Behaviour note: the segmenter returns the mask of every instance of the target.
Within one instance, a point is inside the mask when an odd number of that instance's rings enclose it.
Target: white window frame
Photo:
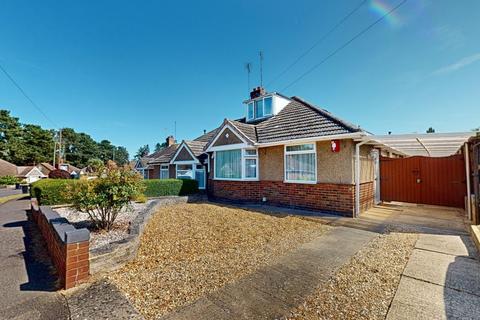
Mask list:
[[[259,173],[258,166],[258,150],[256,149],[244,148],[246,149],[242,149],[242,178],[245,180],[249,180],[247,181],[254,180],[252,181],[258,180]],[[256,168],[255,177],[246,177],[246,161],[247,159],[256,161]],[[247,150],[251,150],[255,151],[255,155],[251,155],[247,154]]]
[[[318,181],[317,169],[318,165],[317,160],[317,153],[316,142],[312,142],[310,143],[300,143],[284,145],[284,182],[287,183],[313,184],[316,184]],[[298,180],[288,180],[287,177],[287,155],[302,154],[310,154],[312,153],[314,154],[315,162],[314,160],[315,166],[315,179],[310,181]],[[309,144],[313,145],[313,150],[290,151],[287,151],[287,147],[295,146],[300,145],[307,145],[305,144]]]
[[[163,179],[162,176],[162,171],[166,171],[167,173],[167,178],[163,178],[165,179],[169,179],[169,165],[167,164],[165,165],[160,165],[160,174],[159,179]]]
[[[267,118],[272,116],[273,114],[275,100],[272,95],[267,95],[269,96],[264,96],[259,98],[253,99],[249,102],[247,104],[247,112],[246,117],[247,121],[257,120]],[[266,98],[271,98],[272,102],[271,108],[271,112],[267,114],[265,112],[265,99],[268,99]],[[262,116],[257,118],[256,115],[256,108],[257,110],[256,102],[262,100]],[[249,115],[248,109],[250,104],[253,104],[253,118],[250,118]]]
[[[191,165],[192,169],[192,173],[191,180],[195,180],[196,163],[193,161],[188,162],[190,163],[184,162],[181,163],[177,162],[175,169],[175,175],[176,179],[180,179],[178,177],[178,166],[181,165]]]
[[[222,150],[218,150],[214,151],[214,157],[213,155],[214,163],[214,180],[233,181],[259,181],[259,166],[258,153],[258,149],[254,148],[236,148],[234,149],[230,148]],[[217,177],[216,173],[217,163],[216,158],[217,160],[217,152],[220,151],[235,150],[239,149],[241,150],[241,178],[221,178]],[[247,178],[245,175],[245,159],[256,159],[256,178]],[[255,150],[257,154],[253,155],[246,155],[246,150]]]

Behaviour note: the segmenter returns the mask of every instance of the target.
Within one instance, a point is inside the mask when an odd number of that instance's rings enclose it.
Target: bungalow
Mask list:
[[[32,183],[36,181],[48,177],[44,174],[35,166],[17,166],[7,161],[0,159],[0,176],[13,176],[25,181],[28,183]]]
[[[377,194],[379,150],[370,145],[356,143],[369,133],[354,125],[335,116],[329,112],[298,97],[288,97],[276,92],[269,93],[259,86],[250,93],[250,99],[244,101],[245,117],[237,120],[225,119],[219,127],[191,141],[183,141],[179,144],[167,142],[166,148],[137,162],[139,169],[148,170],[147,178],[181,178],[196,179],[201,187],[206,189],[209,196],[218,199],[251,202],[319,210],[349,216],[355,216],[355,210],[364,211],[378,201]]]

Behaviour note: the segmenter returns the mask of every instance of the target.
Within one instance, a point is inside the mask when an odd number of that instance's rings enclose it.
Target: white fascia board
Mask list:
[[[170,162],[170,164],[182,163],[185,161],[175,161],[176,158],[183,148],[185,148],[192,158],[194,160],[188,160],[189,163],[199,163],[198,159],[197,158],[193,153],[185,142],[183,140],[176,152],[172,158],[172,159]]]
[[[33,167],[26,175],[25,173],[25,177],[28,177],[33,171],[37,171],[40,175],[40,176],[44,177],[48,177],[40,171],[37,167]]]
[[[221,151],[237,149],[241,149],[245,148],[252,147],[251,145],[245,143],[241,143],[239,144],[234,144],[218,146],[207,148],[209,149],[205,152]]]
[[[320,141],[338,140],[351,139],[359,139],[366,136],[365,133],[360,132],[358,133],[354,133],[344,134],[325,136],[313,137],[309,138],[297,139],[285,140],[268,143],[256,143],[254,146],[261,148],[266,147],[282,145],[291,144],[298,144],[315,142]]]
[[[228,149],[222,148],[225,147],[237,145],[249,145],[246,139],[240,135],[237,131],[241,131],[230,123],[229,121],[228,123],[224,125],[222,129],[220,130],[212,141],[209,146],[205,152],[217,151],[222,150],[229,150]],[[235,134],[243,143],[241,144],[234,144],[230,145],[218,146],[215,147],[214,145],[219,138],[227,128]],[[236,149],[234,148],[228,148],[230,149]],[[250,139],[249,141],[251,141],[253,145],[253,143]]]

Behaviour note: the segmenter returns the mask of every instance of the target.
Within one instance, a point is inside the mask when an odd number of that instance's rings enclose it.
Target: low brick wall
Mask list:
[[[90,232],[86,229],[77,229],[51,208],[47,206],[38,206],[37,199],[32,199],[31,209],[33,221],[37,224],[47,245],[48,251],[57,270],[62,288],[67,289],[71,288],[88,279],[89,275],[89,246]]]
[[[218,199],[260,203],[265,196],[267,205],[268,204],[315,210],[352,217],[354,213],[355,203],[355,185],[347,184],[342,184],[320,183],[314,184],[286,183],[279,181],[235,181],[209,180],[209,196]],[[361,184],[361,211],[364,211],[372,206],[374,201],[373,183],[371,182]]]

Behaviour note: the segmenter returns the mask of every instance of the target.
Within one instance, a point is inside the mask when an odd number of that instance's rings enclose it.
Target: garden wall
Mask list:
[[[90,271],[89,254],[89,248],[90,232],[86,229],[77,229],[48,206],[39,206],[36,199],[32,198],[31,206],[32,216],[34,221],[38,226],[47,245],[48,251],[57,270],[62,288],[67,289],[71,288],[88,279]]]

